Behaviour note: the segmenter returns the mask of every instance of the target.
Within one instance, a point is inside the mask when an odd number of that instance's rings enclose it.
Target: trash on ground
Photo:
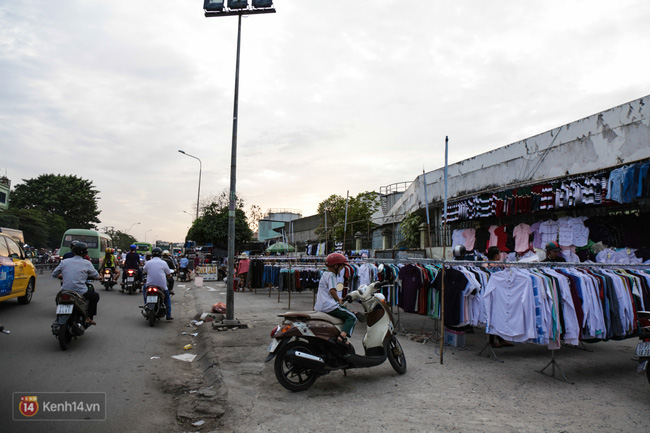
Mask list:
[[[212,312],[214,313],[225,314],[227,310],[227,308],[226,304],[222,302],[217,302],[219,303],[215,303],[212,307]]]
[[[149,359],[160,359],[160,356],[153,356]]]
[[[200,426],[204,424],[205,422],[204,420],[200,420],[191,424],[194,426]]]
[[[190,333],[192,334],[188,334],[195,337],[198,336],[198,333]]]
[[[184,346],[185,351],[186,350],[190,350],[192,348],[192,344],[188,344]]]
[[[183,361],[188,362],[193,362],[197,355],[196,354],[192,354],[186,353],[185,354],[175,355],[171,356],[172,358]]]
[[[204,322],[202,321],[192,320],[191,324],[195,326],[199,326],[203,324]]]
[[[188,333],[186,332],[181,332],[181,335],[188,335]]]

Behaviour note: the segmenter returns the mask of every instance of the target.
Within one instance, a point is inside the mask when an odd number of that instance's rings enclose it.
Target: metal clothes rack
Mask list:
[[[488,262],[452,261],[445,263],[468,266],[475,266],[488,263],[493,267],[508,268],[506,267],[535,268],[594,268],[617,269],[650,269],[650,264],[595,263],[579,262],[581,263],[555,262]],[[569,380],[560,367],[555,357],[555,349],[551,349],[551,360],[540,370],[536,371],[547,376],[558,380],[562,380],[570,384],[575,384]],[[504,363],[499,359],[490,344],[488,335],[488,340],[486,344],[478,354],[479,356],[486,352],[486,357],[493,357],[495,361]],[[588,352],[594,352],[586,348],[581,340],[580,346],[575,346]],[[548,367],[552,367],[550,374],[544,372]],[[556,369],[562,378],[556,377]]]

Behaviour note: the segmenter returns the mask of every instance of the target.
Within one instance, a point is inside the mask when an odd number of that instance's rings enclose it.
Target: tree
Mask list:
[[[345,220],[346,198],[337,195],[333,195],[319,204],[318,209],[318,213],[323,216],[326,212],[327,220],[327,234],[325,231],[325,224],[321,224],[316,230],[316,233],[322,241],[327,237],[336,241],[342,241],[345,233],[346,242],[352,240],[354,235],[353,231],[354,227],[365,228],[376,226],[372,222],[372,216],[379,208],[379,195],[374,192],[363,192],[354,197],[348,198],[348,209],[347,226],[344,233]]]
[[[136,239],[132,236],[126,233],[119,230],[108,229],[104,232],[110,236],[111,236],[114,248],[123,250],[124,251],[129,251],[130,245],[136,242]]]
[[[415,248],[419,247],[419,235],[420,225],[423,221],[423,217],[415,213],[410,213],[407,217],[403,219],[400,225],[400,230],[402,234],[402,239],[398,246],[406,248]]]
[[[227,249],[228,239],[229,213],[229,206],[219,202],[214,202],[202,208],[203,212],[201,216],[194,222],[187,235],[187,240],[192,240],[200,244],[212,243],[215,248]],[[252,231],[248,223],[246,215],[243,209],[243,201],[237,200],[238,207],[235,212],[235,244],[237,248],[245,243],[250,242],[252,238]]]
[[[15,208],[40,210],[52,215],[57,215],[63,218],[66,228],[95,228],[100,221],[98,218],[99,212],[97,203],[99,191],[95,189],[92,182],[73,175],[63,175],[45,174],[33,179],[23,180],[24,184],[17,184],[11,194],[11,206]]]
[[[62,217],[56,215],[52,215],[40,210],[34,209],[21,209],[12,207],[0,216],[0,226],[15,228],[23,231],[26,243],[32,246],[39,247],[45,247],[54,249],[59,247],[65,228],[65,223]]]

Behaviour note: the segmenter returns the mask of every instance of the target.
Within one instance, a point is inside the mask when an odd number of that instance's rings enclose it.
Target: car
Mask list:
[[[0,232],[0,302],[11,299],[17,298],[19,304],[29,304],[31,300],[36,287],[36,275],[35,268],[31,261],[27,258],[25,253],[21,246],[11,237]]]

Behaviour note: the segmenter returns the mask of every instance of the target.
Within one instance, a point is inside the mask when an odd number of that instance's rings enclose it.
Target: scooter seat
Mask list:
[[[313,311],[304,311],[300,312],[286,312],[277,316],[290,319],[307,320],[319,320],[328,322],[334,325],[341,325],[345,322],[340,319],[330,315],[326,313]]]

